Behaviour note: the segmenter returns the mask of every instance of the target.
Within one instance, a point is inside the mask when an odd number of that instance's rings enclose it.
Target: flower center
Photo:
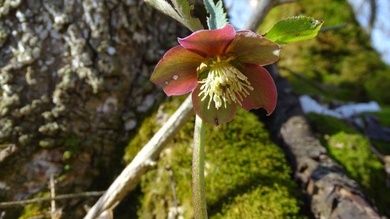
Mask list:
[[[227,109],[227,105],[233,102],[242,105],[241,103],[245,97],[249,96],[249,91],[253,90],[253,88],[248,80],[248,78],[244,75],[235,67],[229,63],[234,57],[227,58],[221,60],[218,56],[217,59],[210,62],[203,62],[198,68],[198,74],[203,73],[203,72],[207,73],[207,77],[199,81],[200,85],[201,84],[199,96],[203,96],[202,97],[201,101],[204,101],[209,96],[208,108],[209,110],[212,100],[215,104],[215,108],[218,109],[223,106]]]

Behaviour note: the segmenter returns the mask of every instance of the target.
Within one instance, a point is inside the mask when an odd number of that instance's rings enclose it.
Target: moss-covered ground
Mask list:
[[[291,176],[291,170],[285,159],[283,151],[276,145],[270,141],[269,135],[262,123],[258,121],[256,117],[249,112],[239,111],[237,117],[230,123],[216,127],[208,126],[206,141],[206,185],[209,218],[226,218],[230,219],[249,218],[306,218],[299,212],[302,204],[298,188]],[[142,191],[141,206],[138,211],[138,217],[147,219],[152,218],[166,218],[174,213],[175,209],[185,218],[192,218],[193,214],[191,205],[191,156],[193,121],[190,121],[177,135],[162,153],[156,167],[143,176],[141,184]],[[140,127],[139,133],[129,144],[126,158],[128,163],[134,155],[134,149],[145,143],[156,129],[155,115],[153,115]]]

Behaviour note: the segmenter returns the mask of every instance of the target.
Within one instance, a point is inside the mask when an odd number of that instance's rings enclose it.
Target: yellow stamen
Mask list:
[[[203,63],[198,67],[198,72],[202,72],[206,69],[208,70],[207,77],[199,81],[200,85],[201,84],[199,96],[203,96],[202,97],[201,101],[204,101],[209,96],[209,100],[207,108],[210,109],[211,103],[213,100],[216,110],[223,106],[227,109],[227,105],[232,103],[232,102],[241,104],[244,98],[248,96],[250,91],[254,89],[253,88],[245,75],[241,73],[238,69],[228,62],[235,58],[232,57],[222,60],[217,56],[217,60],[213,61],[209,64]]]

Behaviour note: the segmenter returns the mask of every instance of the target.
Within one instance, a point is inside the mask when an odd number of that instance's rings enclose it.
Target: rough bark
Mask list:
[[[293,91],[287,80],[279,77],[276,66],[272,65],[267,67],[273,75],[278,88],[278,104],[275,111],[270,117],[266,118],[267,125],[272,135],[279,145],[283,147],[290,162],[291,162],[294,174],[301,186],[312,214],[317,218],[371,218],[380,218],[375,207],[368,197],[364,195],[358,184],[347,176],[340,165],[333,161],[327,154],[326,150],[312,132],[299,103],[298,97]]]
[[[187,30],[171,19],[153,10],[142,1],[126,0],[87,0],[41,1],[5,0],[0,3],[0,149],[0,200],[20,200],[46,189],[51,175],[57,176],[57,190],[59,194],[73,191],[87,191],[96,177],[105,175],[111,178],[114,173],[108,171],[113,162],[119,164],[121,159],[113,159],[112,154],[120,150],[128,141],[130,131],[135,128],[144,115],[153,108],[154,104],[165,96],[148,81],[155,64],[167,49],[176,44],[176,36],[187,36]]]

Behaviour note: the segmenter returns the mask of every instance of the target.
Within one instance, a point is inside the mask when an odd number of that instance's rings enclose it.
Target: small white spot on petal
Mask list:
[[[173,78],[172,76],[173,80],[177,80],[179,76],[177,75],[173,75]]]
[[[274,54],[272,55],[279,56],[280,54],[280,49],[276,50],[275,49],[272,53]]]
[[[168,85],[170,83],[167,81],[165,81],[165,84]]]

